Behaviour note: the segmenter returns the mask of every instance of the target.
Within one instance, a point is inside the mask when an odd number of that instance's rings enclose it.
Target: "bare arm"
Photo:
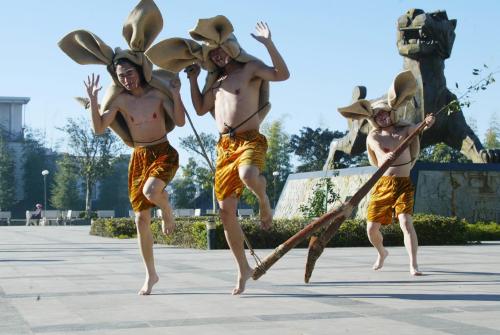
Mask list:
[[[418,128],[422,123],[426,123],[426,127],[425,125],[424,129],[425,130],[429,129],[434,123],[435,121],[435,116],[432,114],[428,114],[423,121],[415,125],[409,127],[408,134],[408,135],[410,134]]]
[[[191,97],[193,105],[198,115],[203,115],[214,108],[214,103],[215,99],[211,89],[209,90],[203,95],[200,90],[198,83],[198,77],[200,73],[200,65],[194,64],[186,68],[185,71],[189,80],[190,84]]]
[[[170,91],[172,95],[173,105],[174,103],[173,114],[173,120],[175,125],[181,127],[185,124],[185,116],[186,110],[181,97],[180,93],[181,83],[179,79],[172,79],[170,82]]]
[[[255,39],[263,44],[267,49],[271,58],[274,67],[267,66],[261,63],[257,63],[254,71],[254,75],[268,81],[282,81],[287,80],[290,76],[287,66],[285,62],[275,46],[271,38],[271,33],[267,23],[262,22],[258,22],[256,26],[256,34],[251,34]]]
[[[92,73],[92,77],[88,76],[87,82],[83,81],[85,86],[90,100],[90,106],[92,119],[92,123],[95,134],[98,135],[103,134],[108,126],[112,123],[116,116],[118,109],[119,108],[113,107],[108,110],[104,111],[102,115],[99,113],[98,92],[103,88],[99,86],[99,74],[96,78]]]

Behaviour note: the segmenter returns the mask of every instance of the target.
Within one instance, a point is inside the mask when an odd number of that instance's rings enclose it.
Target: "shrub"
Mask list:
[[[483,241],[500,241],[500,224],[493,222],[479,222],[472,224],[467,224],[467,240],[472,242]]]
[[[493,223],[483,223],[469,224],[465,221],[456,218],[425,214],[415,214],[413,219],[420,245],[440,245],[465,244],[469,241],[492,240],[500,240],[500,225]],[[154,219],[151,226],[155,243],[159,243],[184,247],[205,249],[207,245],[207,237],[206,226],[210,217],[192,217],[190,218],[176,218],[176,230],[172,235],[166,236],[161,232],[161,221]],[[260,230],[259,220],[253,219],[242,219],[240,223],[253,248],[258,249],[275,248],[287,240],[306,226],[311,221],[307,219],[281,220],[275,220],[271,229],[267,231]],[[366,233],[366,220],[348,219],[342,224],[337,233],[329,243],[327,247],[343,247],[370,246]],[[136,229],[132,219],[101,219],[93,220],[90,233],[97,236],[127,238],[136,237]],[[403,234],[397,222],[381,228],[384,239],[384,246],[403,246]],[[224,234],[224,230],[219,218],[215,218],[216,222],[216,235],[215,249],[228,249]],[[307,247],[309,241],[303,241],[297,247]],[[320,230],[316,235],[322,234]]]

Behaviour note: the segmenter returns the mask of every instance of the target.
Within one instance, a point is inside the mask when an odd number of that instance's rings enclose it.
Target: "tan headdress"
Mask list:
[[[375,115],[381,110],[385,110],[390,112],[390,117],[394,126],[403,126],[410,125],[410,123],[398,117],[398,109],[403,108],[408,101],[412,99],[416,92],[417,86],[416,80],[412,72],[408,70],[398,74],[389,89],[386,97],[373,101],[365,99],[361,99],[346,107],[338,108],[339,113],[347,118],[356,120],[365,119],[370,123],[373,129],[380,128],[375,120]],[[420,151],[420,144],[417,137],[410,145],[410,152],[413,166],[417,159]],[[371,165],[379,167],[375,153],[367,146],[368,157]]]
[[[118,80],[113,63],[120,59],[126,59],[141,67],[144,78],[149,85],[157,89],[165,95],[163,106],[166,111],[165,122],[167,133],[175,127],[172,117],[173,113],[173,102],[169,88],[171,79],[178,78],[177,74],[163,70],[153,70],[151,61],[146,57],[145,52],[152,43],[163,27],[163,20],[160,12],[153,0],[141,0],[137,6],[132,10],[124,24],[122,33],[130,49],[125,50],[118,48],[114,50],[107,45],[97,36],[87,30],[77,30],[68,34],[59,41],[58,45],[69,57],[79,64],[96,64],[105,65],[113,80],[112,84],[108,87],[102,100],[100,112],[101,114],[110,107],[112,102],[124,89]],[[133,146],[133,141],[128,127],[122,115],[119,113],[110,126],[127,145]]]
[[[208,72],[203,92],[204,93],[210,88],[220,76],[220,69],[210,60],[209,53],[210,51],[220,47],[233,59],[244,64],[250,61],[260,61],[255,57],[247,53],[242,49],[233,33],[234,29],[230,21],[224,15],[219,15],[214,17],[205,19],[199,19],[195,28],[189,32],[190,36],[194,39],[171,38],[160,42],[148,49],[146,53],[149,59],[156,65],[166,70],[174,72],[179,72],[196,61],[199,65]],[[259,98],[259,108],[263,109],[258,113],[261,121],[270,110],[269,95],[269,81],[262,81]]]

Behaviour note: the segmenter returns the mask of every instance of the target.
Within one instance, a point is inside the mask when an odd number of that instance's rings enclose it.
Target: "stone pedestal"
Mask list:
[[[411,177],[416,189],[414,213],[425,213],[464,218],[471,222],[482,221],[494,221],[500,223],[500,164],[447,164],[417,163],[412,170]],[[322,171],[293,174],[289,176],[276,206],[274,219],[302,217],[298,207],[305,203],[312,195],[314,187],[322,178],[330,178],[342,202],[355,193],[369,178],[377,170],[373,167],[362,167],[337,170],[338,174],[333,171]],[[365,219],[369,196],[367,195],[353,212],[353,217]],[[340,204],[336,203],[329,206],[328,210]]]

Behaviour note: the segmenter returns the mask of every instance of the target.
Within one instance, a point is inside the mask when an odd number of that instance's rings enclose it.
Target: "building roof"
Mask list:
[[[27,104],[30,100],[30,98],[28,97],[4,97],[0,96],[0,103],[16,103]]]

